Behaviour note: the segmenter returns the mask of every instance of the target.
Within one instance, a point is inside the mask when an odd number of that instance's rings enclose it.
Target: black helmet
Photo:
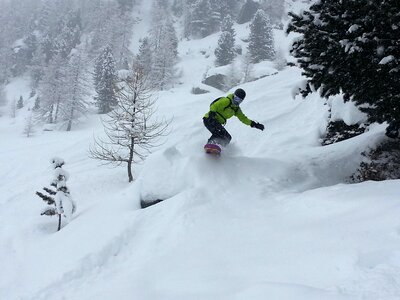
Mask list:
[[[234,93],[234,95],[238,97],[243,100],[244,100],[245,96],[246,98],[246,92],[242,89],[241,88],[237,89]]]

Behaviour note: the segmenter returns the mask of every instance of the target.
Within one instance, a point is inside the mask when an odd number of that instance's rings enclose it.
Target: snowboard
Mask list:
[[[205,152],[208,154],[220,155],[221,153],[221,147],[219,145],[213,144],[206,144],[204,147]]]

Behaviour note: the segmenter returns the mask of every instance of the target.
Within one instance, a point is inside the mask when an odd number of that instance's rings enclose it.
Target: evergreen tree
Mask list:
[[[23,97],[21,95],[17,103],[17,109],[20,109],[24,107]]]
[[[110,112],[117,103],[116,95],[117,89],[117,80],[116,65],[111,48],[112,47],[107,46],[98,57],[95,63],[94,80],[95,90],[97,94],[95,98],[96,103],[99,108],[99,113],[102,114]]]
[[[218,46],[215,51],[216,59],[217,57],[216,64],[218,66],[227,65],[233,61],[235,57],[235,53],[234,49],[235,43],[235,32],[233,28],[233,23],[232,19],[229,15],[224,18],[222,23],[221,30],[222,32],[219,38],[218,42]]]
[[[236,35],[235,31],[233,27],[234,23],[232,18],[229,14],[225,16],[222,21],[220,30],[222,31],[220,32],[225,32],[223,31],[229,32],[234,36]]]
[[[145,37],[140,41],[139,52],[136,57],[137,64],[141,67],[144,73],[144,74],[148,75],[151,73],[152,67],[153,58],[152,57],[152,50],[149,38]]]
[[[65,163],[63,159],[59,158],[53,158],[51,161],[52,167],[54,171],[54,177],[50,185],[53,188],[42,188],[47,193],[37,192],[35,193],[48,205],[41,214],[42,215],[52,216],[57,215],[59,220],[58,227],[58,232],[61,228],[62,216],[68,223],[71,219],[72,215],[76,210],[76,203],[71,199],[70,192],[66,184],[69,177],[69,173],[62,169]]]
[[[273,59],[275,55],[274,42],[271,25],[268,17],[263,10],[259,9],[253,19],[250,25],[250,34],[248,48],[252,62],[257,63],[264,60]]]
[[[40,98],[41,97],[37,96],[34,103],[33,111],[39,111],[40,107]]]
[[[293,44],[292,53],[298,60],[299,65],[304,69],[303,73],[308,79],[308,86],[302,93],[304,97],[313,91],[319,89],[321,96],[326,97],[342,93],[345,100],[354,100],[361,110],[368,114],[370,122],[382,122],[387,121],[399,129],[400,119],[400,86],[397,81],[400,76],[400,46],[398,42],[400,38],[400,29],[399,5],[397,0],[374,1],[362,0],[333,1],[321,0],[299,15],[291,13],[292,20],[287,32],[297,32],[303,34],[302,38]]]

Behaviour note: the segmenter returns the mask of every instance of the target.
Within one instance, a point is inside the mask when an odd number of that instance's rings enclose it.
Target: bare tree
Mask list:
[[[156,120],[153,118],[155,111],[155,101],[151,92],[150,83],[142,68],[138,66],[133,69],[131,75],[122,81],[122,86],[117,95],[118,105],[108,114],[107,119],[103,120],[103,124],[106,135],[106,139],[95,138],[95,144],[89,150],[91,157],[111,164],[120,165],[126,162],[129,182],[133,182],[132,164],[144,159],[146,155],[150,153],[150,149],[158,145],[161,137],[166,135],[169,122],[162,120]]]

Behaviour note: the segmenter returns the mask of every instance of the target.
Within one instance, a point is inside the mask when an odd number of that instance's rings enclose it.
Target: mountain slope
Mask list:
[[[319,146],[319,137],[326,124],[328,106],[316,94],[305,100],[292,97],[292,91],[303,82],[300,70],[290,67],[273,75],[242,85],[248,95],[241,108],[249,117],[265,124],[267,129],[262,132],[243,125],[237,120],[230,120],[227,128],[234,138],[220,158],[210,157],[203,153],[202,147],[209,135],[202,123],[202,118],[212,100],[222,94],[212,89],[209,94],[191,95],[190,89],[199,83],[213,60],[213,56],[205,56],[203,50],[210,54],[217,40],[217,34],[201,40],[181,42],[180,48],[182,81],[172,89],[160,93],[157,101],[159,117],[172,118],[171,133],[162,145],[142,164],[135,167],[137,181],[128,185],[124,168],[109,169],[88,158],[88,149],[94,134],[101,134],[102,130],[98,116],[91,116],[73,132],[57,132],[39,131],[29,140],[21,134],[25,116],[29,113],[26,107],[12,120],[6,117],[0,119],[1,141],[1,177],[5,179],[0,187],[0,254],[3,258],[0,270],[0,299],[98,299],[297,299],[398,299],[400,292],[400,222],[397,212],[400,206],[398,181],[370,182],[354,185],[341,184],[359,163],[361,150],[374,145],[383,138],[384,126],[374,126],[366,133],[350,140],[324,147]],[[56,220],[39,216],[43,204],[33,193],[51,180],[48,160],[55,155],[64,158],[71,177],[69,185],[79,210],[72,222],[56,233]],[[144,210],[139,209],[140,200],[165,199],[165,201]],[[276,32],[279,45],[285,46],[283,32]],[[238,28],[238,36],[246,36],[246,25]]]

